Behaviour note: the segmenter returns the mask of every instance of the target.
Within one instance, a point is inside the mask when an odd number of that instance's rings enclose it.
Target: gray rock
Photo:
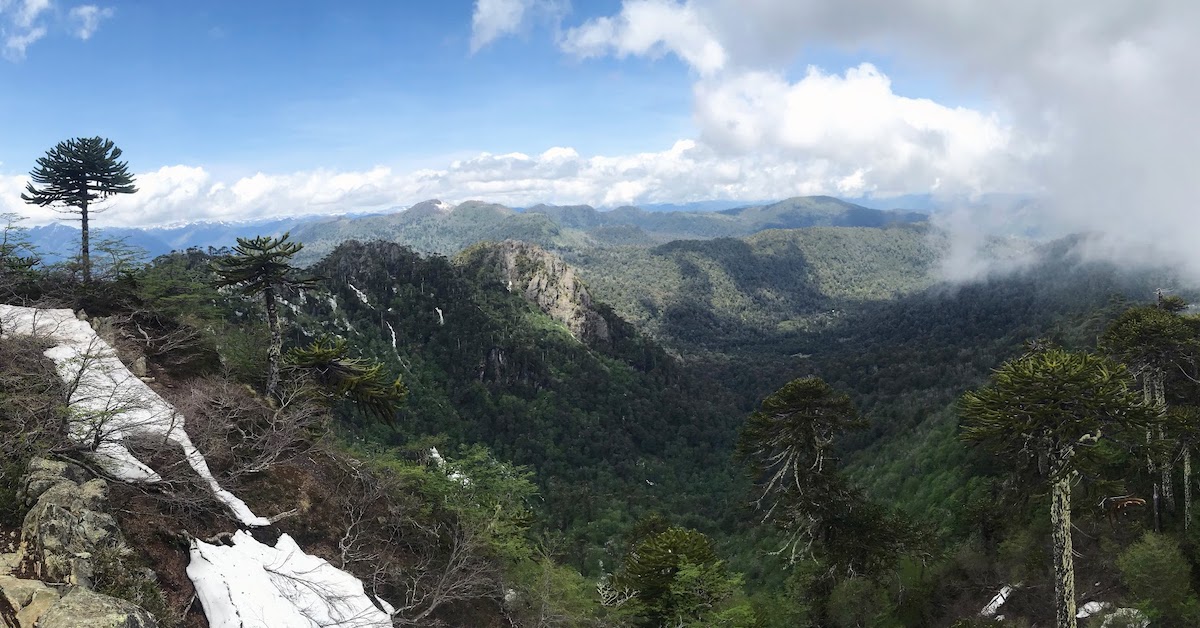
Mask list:
[[[157,622],[148,612],[129,602],[97,593],[82,587],[75,587],[47,610],[37,624],[38,628],[158,628]]]
[[[64,482],[70,482],[80,484],[88,481],[92,476],[83,468],[71,463],[40,458],[35,458],[30,463],[27,473],[23,476],[19,490],[19,495],[25,506],[32,506],[41,495],[54,485]]]
[[[58,592],[40,581],[19,579],[9,576],[0,576],[0,626],[12,626],[12,628],[34,628],[42,615],[59,600]]]
[[[22,528],[18,558],[20,562],[29,561],[33,566],[37,577],[49,582],[75,584],[90,586],[93,573],[90,557],[100,548],[119,546],[125,543],[114,517],[104,511],[107,494],[107,485],[104,480],[95,479],[79,484],[64,478],[42,492],[36,503],[26,515]]]

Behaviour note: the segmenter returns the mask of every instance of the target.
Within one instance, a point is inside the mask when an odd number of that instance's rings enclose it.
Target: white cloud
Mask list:
[[[47,32],[44,27],[37,27],[15,34],[5,36],[4,56],[11,61],[16,61],[24,58],[28,47],[43,37]]]
[[[10,61],[20,61],[26,57],[27,49],[49,33],[49,27],[68,28],[77,38],[88,40],[98,28],[101,21],[111,17],[114,12],[112,8],[104,8],[94,5],[81,5],[71,8],[64,17],[61,13],[53,10],[52,0],[0,0],[0,37],[4,40],[3,56]]]
[[[945,3],[926,0],[686,0],[625,0],[616,15],[591,19],[569,32],[561,46],[574,56],[675,54],[702,75],[695,87],[695,115],[702,143],[733,156],[777,152],[780,167],[788,155],[801,171],[844,171],[854,161],[864,174],[844,180],[846,189],[1005,191],[1016,186],[1043,196],[1038,212],[1021,214],[1045,233],[1104,231],[1116,242],[1106,250],[1147,251],[1186,263],[1200,274],[1200,224],[1192,207],[1200,192],[1200,67],[1200,41],[1194,37],[1194,25],[1200,23],[1200,3],[1189,0],[1106,1],[1084,0]],[[784,73],[816,50],[835,51],[867,61],[884,58],[897,67],[934,77],[938,97],[964,92],[985,104],[969,110],[895,92],[880,73],[862,65],[840,76],[812,70],[792,83]],[[723,59],[695,52],[706,49],[723,51]]]
[[[500,38],[518,33],[532,20],[537,17],[549,18],[553,19],[559,17],[565,10],[565,0],[476,0],[472,18],[472,34],[470,42],[470,51],[475,53]]]
[[[695,87],[696,118],[701,140],[719,151],[735,154],[774,152],[782,159],[825,161],[845,177],[853,177],[856,189],[894,195],[914,191],[930,192],[938,181],[949,182],[955,192],[976,193],[1017,188],[1024,184],[1015,165],[1029,156],[1031,148],[1023,147],[997,116],[965,108],[950,108],[928,99],[907,98],[893,92],[889,78],[866,62],[837,76],[810,66],[804,78],[794,83],[774,72],[748,72],[700,82]]]
[[[477,0],[472,19],[471,51],[475,52],[500,37],[517,31],[522,24],[526,12],[533,3],[532,0]]]
[[[387,209],[437,197],[450,202],[478,199],[521,207],[544,202],[563,204],[589,204],[602,207],[661,202],[681,202],[714,199],[758,199],[817,194],[847,195],[879,192],[901,174],[882,167],[867,168],[829,156],[798,160],[785,150],[768,150],[732,155],[701,142],[685,138],[662,150],[617,156],[583,155],[570,147],[551,147],[537,155],[484,153],[437,167],[401,172],[383,166],[364,171],[317,170],[288,173],[260,173],[219,181],[202,167],[176,165],[137,175],[138,194],[110,198],[99,223],[122,226],[152,226],[194,220],[237,220],[305,214],[329,214]],[[0,176],[0,212],[11,211],[30,217],[35,225],[58,218],[52,210],[27,206],[19,199],[27,178],[19,175]],[[936,172],[937,164],[924,164],[920,167]],[[901,171],[914,166],[900,162]]]
[[[12,19],[14,25],[21,29],[31,29],[40,14],[50,8],[51,4],[50,0],[23,0],[20,4],[15,14]]]
[[[668,52],[677,55],[702,74],[711,74],[722,69],[726,62],[726,52],[708,25],[700,10],[690,3],[681,4],[670,0],[630,0],[625,2],[619,16],[596,18],[567,32],[560,45],[567,52],[583,58],[613,54],[620,57],[631,55],[647,55],[658,56]]]
[[[95,5],[81,5],[71,9],[68,16],[75,24],[74,34],[81,40],[88,40],[97,30],[102,20],[112,17],[114,10],[108,7],[102,8]]]

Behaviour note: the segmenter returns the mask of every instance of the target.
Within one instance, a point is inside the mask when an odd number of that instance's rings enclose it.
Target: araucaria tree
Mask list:
[[[279,385],[282,348],[282,331],[279,319],[277,301],[281,291],[289,289],[301,290],[314,288],[316,279],[296,276],[297,269],[290,265],[291,258],[303,248],[302,244],[287,241],[290,235],[286,233],[278,238],[260,236],[253,239],[238,238],[234,254],[217,262],[216,271],[218,275],[216,285],[237,287],[245,295],[250,296],[262,294],[270,336],[267,357],[266,393],[273,398]]]
[[[1195,333],[1177,312],[1179,299],[1175,297],[1160,298],[1158,305],[1136,306],[1125,311],[1109,326],[1100,339],[1101,346],[1117,359],[1127,365],[1140,382],[1145,404],[1154,408],[1161,416],[1167,413],[1167,396],[1165,390],[1166,373],[1183,367],[1195,353]],[[1159,476],[1153,484],[1153,503],[1156,531],[1161,529],[1161,501],[1165,501],[1168,509],[1173,510],[1173,492],[1172,488],[1173,462],[1169,457],[1156,460],[1154,454],[1148,454],[1147,466],[1152,476],[1157,471]],[[1169,438],[1164,425],[1160,423],[1156,434],[1146,433],[1147,441],[1156,438],[1161,441]],[[1185,447],[1184,451],[1190,468],[1190,451]],[[1186,500],[1185,511],[1190,512],[1190,501]],[[1190,490],[1185,490],[1185,497],[1190,498]]]
[[[808,554],[813,543],[821,538],[823,530],[836,506],[854,497],[838,473],[832,449],[837,436],[850,429],[859,429],[864,425],[849,397],[836,391],[820,378],[809,377],[793,380],[762,401],[760,409],[749,416],[741,431],[736,454],[748,467],[756,483],[756,506],[763,514],[764,521],[772,522],[786,534],[786,544],[781,550],[789,550],[793,560],[800,554]]]
[[[1138,395],[1130,390],[1131,380],[1125,367],[1105,358],[1089,353],[1050,349],[1030,353],[1001,365],[984,388],[966,393],[960,401],[963,440],[978,442],[1015,465],[1024,460],[1036,460],[1050,484],[1057,628],[1076,628],[1075,580],[1071,533],[1071,490],[1081,471],[1086,470],[1102,440],[1137,441],[1136,434],[1149,428],[1161,415],[1144,405]]]
[[[81,225],[81,237],[80,256],[84,283],[91,283],[91,264],[89,246],[89,214],[102,212],[104,208],[92,205],[114,195],[135,193],[134,179],[128,170],[127,163],[119,160],[123,152],[111,140],[99,137],[70,139],[60,142],[35,162],[36,166],[30,173],[31,180],[21,198],[29,204],[52,207],[64,213],[78,214]]]

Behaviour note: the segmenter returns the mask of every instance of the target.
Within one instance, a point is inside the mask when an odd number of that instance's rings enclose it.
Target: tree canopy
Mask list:
[[[289,234],[285,233],[279,237],[259,236],[252,239],[238,238],[233,255],[218,260],[215,270],[218,276],[215,285],[237,287],[243,295],[250,296],[262,294],[271,338],[267,353],[267,368],[266,389],[267,395],[274,395],[278,386],[282,348],[282,334],[277,309],[277,299],[282,291],[288,289],[302,290],[316,287],[316,278],[296,276],[297,269],[291,265],[291,258],[303,248],[302,244],[289,241]]]
[[[127,162],[119,160],[123,152],[109,139],[98,137],[68,139],[58,143],[42,157],[36,160],[36,166],[30,173],[30,181],[21,197],[27,203],[40,206],[49,206],[66,213],[78,214],[81,222],[81,241],[80,254],[84,282],[91,282],[91,267],[89,245],[89,213],[95,213],[106,209],[93,207],[92,203],[120,194],[137,193],[133,176],[129,173]]]

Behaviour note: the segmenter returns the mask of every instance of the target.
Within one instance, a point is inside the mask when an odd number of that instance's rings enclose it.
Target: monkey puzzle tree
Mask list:
[[[821,529],[836,504],[851,499],[853,493],[838,474],[833,454],[834,439],[846,430],[861,429],[864,425],[848,395],[839,393],[818,377],[807,377],[793,380],[763,400],[759,409],[748,417],[740,433],[736,451],[737,457],[746,463],[756,483],[755,507],[764,512],[764,521],[773,521],[787,536],[782,552],[790,548],[792,560],[821,536]]]
[[[831,578],[880,575],[893,566],[901,554],[922,551],[926,536],[900,515],[871,502],[839,472],[834,450],[837,436],[846,431],[865,427],[849,397],[814,376],[791,381],[762,402],[759,410],[749,416],[740,433],[736,454],[747,466],[756,485],[755,502],[765,521],[772,523],[786,535],[778,553],[788,552],[791,562],[803,555],[819,558],[827,569],[825,575]]]
[[[291,365],[304,371],[332,398],[348,398],[378,418],[391,422],[397,409],[407,396],[407,390],[399,377],[391,378],[385,373],[383,364],[377,361],[350,357],[346,341],[341,338],[320,338],[306,346],[290,350],[286,359]]]
[[[238,238],[234,254],[218,261],[215,270],[218,275],[215,285],[237,287],[246,297],[262,294],[271,338],[267,352],[266,394],[274,397],[279,384],[282,347],[282,332],[278,315],[277,300],[283,290],[292,289],[299,290],[310,289],[316,286],[316,278],[296,276],[297,269],[290,265],[291,258],[303,248],[302,244],[288,241],[289,234],[285,233],[279,238],[261,236],[251,239]]]
[[[962,439],[979,443],[1017,465],[1022,458],[1035,457],[1046,473],[1051,489],[1051,507],[1057,627],[1075,628],[1077,624],[1071,530],[1071,489],[1081,469],[1087,468],[1099,443],[1106,440],[1120,440],[1153,425],[1160,415],[1144,405],[1130,387],[1130,378],[1124,366],[1091,353],[1050,349],[1031,353],[1009,361],[996,370],[986,386],[965,394],[960,401]]]
[[[1165,390],[1166,373],[1190,360],[1195,350],[1195,331],[1177,314],[1180,298],[1160,296],[1158,304],[1132,307],[1124,312],[1106,329],[1100,340],[1100,346],[1114,357],[1127,365],[1140,383],[1145,404],[1155,408],[1160,415],[1167,412],[1167,398]],[[1148,451],[1147,466],[1150,473],[1160,475],[1153,483],[1153,503],[1156,531],[1161,529],[1161,501],[1165,500],[1170,508],[1173,503],[1172,472],[1174,466],[1169,459],[1157,460]],[[1156,434],[1147,433],[1146,438],[1163,440],[1167,438],[1164,427],[1160,424]]]
[[[59,212],[78,214],[81,225],[81,239],[80,254],[84,283],[91,283],[91,265],[89,245],[89,219],[91,213],[97,213],[106,209],[94,207],[92,203],[104,200],[114,195],[135,193],[134,179],[128,170],[127,162],[119,161],[122,152],[111,140],[98,137],[69,139],[60,142],[35,162],[37,166],[30,172],[31,180],[21,198],[29,204],[54,207]]]

